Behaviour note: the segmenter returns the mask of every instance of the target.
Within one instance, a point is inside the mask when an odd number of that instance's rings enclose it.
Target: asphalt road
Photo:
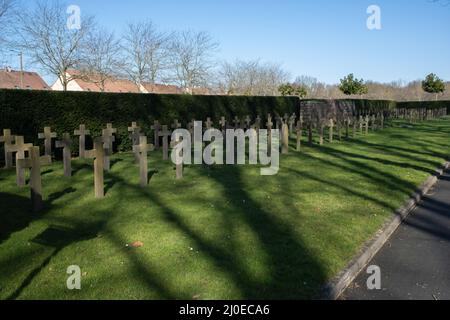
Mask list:
[[[375,265],[381,268],[381,290],[367,290],[367,280],[370,275],[364,270],[342,295],[341,299],[354,300],[450,300],[450,170],[447,170],[438,183],[426,196],[421,203],[397,230],[389,240],[368,265]]]

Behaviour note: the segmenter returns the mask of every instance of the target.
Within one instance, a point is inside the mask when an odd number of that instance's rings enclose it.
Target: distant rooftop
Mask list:
[[[10,68],[0,69],[0,89],[14,89],[37,90],[51,90],[45,81],[35,72],[24,71],[24,72],[13,70]]]

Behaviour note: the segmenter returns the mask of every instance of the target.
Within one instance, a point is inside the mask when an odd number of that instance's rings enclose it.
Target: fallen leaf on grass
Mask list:
[[[144,243],[140,241],[137,241],[132,243],[131,242],[130,247],[135,248],[139,248],[144,246]]]

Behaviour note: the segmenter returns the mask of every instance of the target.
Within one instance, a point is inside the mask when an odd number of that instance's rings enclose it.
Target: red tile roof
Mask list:
[[[6,70],[2,69],[4,70],[0,70],[0,89],[18,89],[41,90],[50,90],[49,86],[46,83],[37,73],[33,72],[29,72],[25,71],[23,72],[11,70]],[[23,86],[21,85],[23,80]],[[21,73],[23,75],[21,78]]]
[[[142,85],[147,92],[148,90],[148,93],[167,94],[182,94],[184,93],[182,89],[180,87],[173,85],[152,84],[150,83],[143,83]]]
[[[108,79],[105,83],[104,92],[117,93],[141,93],[137,85],[131,81],[123,79]],[[85,91],[97,92],[101,92],[100,86],[93,82],[99,81],[99,77],[94,75],[90,75],[89,77],[91,81],[86,81],[82,79],[75,79],[76,83]],[[67,73],[72,76],[79,76],[81,72],[74,70],[68,70]]]

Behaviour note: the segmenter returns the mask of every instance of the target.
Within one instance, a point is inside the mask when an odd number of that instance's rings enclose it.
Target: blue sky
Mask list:
[[[119,33],[127,22],[150,19],[163,30],[179,30],[188,29],[207,31],[221,44],[217,57],[226,60],[259,58],[263,61],[280,63],[294,76],[306,74],[328,83],[335,83],[351,71],[361,78],[384,82],[402,79],[408,81],[420,78],[433,71],[446,80],[450,80],[450,7],[426,0],[221,0],[70,0],[70,4],[79,5],[83,13],[94,14],[101,25]],[[381,8],[382,30],[371,31],[366,28],[367,7],[374,4]],[[443,4],[448,0],[440,0]]]

